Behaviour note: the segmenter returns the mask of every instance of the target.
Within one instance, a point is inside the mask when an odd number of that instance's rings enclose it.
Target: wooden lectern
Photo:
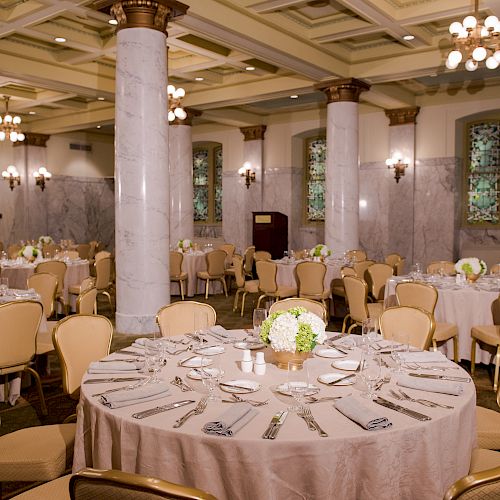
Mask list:
[[[283,258],[283,252],[288,250],[288,219],[287,215],[277,212],[253,212],[253,244],[257,250],[264,250],[270,252],[273,259]]]

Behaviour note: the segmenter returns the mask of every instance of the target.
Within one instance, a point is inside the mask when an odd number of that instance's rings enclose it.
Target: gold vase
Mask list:
[[[467,273],[466,276],[466,278],[469,283],[473,283],[477,281],[480,276],[480,274]]]
[[[276,366],[281,369],[288,369],[288,362],[293,360],[294,361],[299,361],[301,367],[305,360],[309,357],[310,353],[308,352],[302,352],[294,351],[296,352],[282,351],[274,351],[274,358]]]

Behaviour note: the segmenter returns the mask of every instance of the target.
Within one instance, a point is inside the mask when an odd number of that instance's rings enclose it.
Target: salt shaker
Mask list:
[[[259,351],[256,355],[256,359],[254,365],[254,371],[256,375],[264,375],[266,371],[266,363],[264,357],[264,353]]]
[[[253,368],[253,361],[251,355],[251,353],[249,349],[245,349],[244,351],[243,349],[243,357],[241,363],[241,370],[245,373],[251,373]]]

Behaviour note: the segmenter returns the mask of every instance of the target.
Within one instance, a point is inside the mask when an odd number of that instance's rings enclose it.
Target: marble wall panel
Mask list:
[[[222,235],[225,241],[233,243],[237,249],[244,250],[247,245],[247,230],[246,228],[248,216],[246,206],[246,188],[243,182],[237,171],[224,171],[222,180],[223,186],[222,208],[223,210]]]

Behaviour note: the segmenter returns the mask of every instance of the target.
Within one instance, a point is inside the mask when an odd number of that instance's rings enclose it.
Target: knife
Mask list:
[[[283,411],[282,415],[280,416],[279,420],[274,426],[269,435],[269,439],[275,439],[281,427],[284,423],[287,417],[288,413],[288,411]]]
[[[432,419],[428,416],[402,406],[396,404],[379,397],[373,401],[380,405],[401,413],[421,421],[428,421]]]
[[[254,392],[254,390],[252,388],[238,385],[220,382],[219,385],[224,387],[237,389],[244,390],[248,392]]]
[[[175,402],[162,406],[160,406],[147,410],[132,414],[132,418],[141,419],[163,412],[169,410],[187,405],[196,402],[193,400],[184,400]]]
[[[280,411],[273,416],[265,432],[263,433],[262,438],[267,439],[269,439],[270,432],[274,429],[275,425],[277,425],[284,411]]]
[[[146,378],[144,377],[122,377],[118,378],[108,378],[92,379],[88,379],[83,382],[85,384],[109,383],[115,382],[134,381],[144,380]]]
[[[349,374],[351,375],[347,375],[337,380],[327,383],[328,386],[334,385],[351,378],[357,376],[354,374]]]
[[[452,381],[461,382],[465,382],[469,383],[471,379],[469,378],[461,377],[447,376],[445,375],[431,374],[409,373],[409,375],[413,377],[424,378],[435,379]]]
[[[125,349],[120,349],[122,350],[115,351],[115,353],[120,354],[129,354],[134,355],[140,357],[144,357],[144,354],[129,350]]]

